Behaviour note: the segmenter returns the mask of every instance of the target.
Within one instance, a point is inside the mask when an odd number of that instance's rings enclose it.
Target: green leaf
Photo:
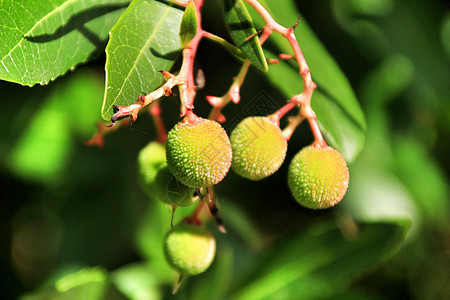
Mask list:
[[[186,8],[182,18],[180,30],[180,39],[183,46],[184,47],[188,46],[190,42],[195,36],[197,32],[198,20],[198,19],[195,6],[193,2],[189,2],[188,6]]]
[[[260,44],[256,29],[254,28],[252,19],[248,12],[244,3],[242,0],[224,0],[225,15],[225,19],[233,40],[255,67],[264,72],[267,72],[268,68],[267,63]],[[254,37],[249,40],[246,39],[254,34]]]
[[[322,223],[312,227],[307,230],[289,238],[261,258],[260,263],[248,276],[249,280],[238,288],[231,299],[320,299],[329,298],[338,293],[345,291],[353,280],[390,257],[404,240],[408,226],[408,222],[391,222],[387,223],[376,223],[360,225],[358,236],[351,240],[345,239],[334,223]]]
[[[138,96],[152,91],[161,85],[164,79],[159,71],[163,70],[168,71],[172,66],[177,55],[182,49],[179,36],[180,25],[183,11],[169,5],[164,2],[155,0],[134,0],[113,28],[110,34],[110,40],[106,48],[106,83],[102,114],[104,120],[109,120],[113,113],[112,106],[117,105],[127,106],[136,102]]]
[[[341,152],[348,163],[355,159],[364,146],[366,125],[364,115],[349,82],[336,63],[308,26],[303,18],[295,30],[297,39],[310,69],[312,77],[319,88],[314,92],[311,104],[316,113],[320,127],[328,143]],[[288,98],[303,91],[303,84],[298,72],[298,66],[282,60],[279,64],[271,66],[270,70],[266,74],[267,78]],[[295,23],[298,15],[297,9],[292,1],[282,1],[266,3],[266,1],[260,1],[266,8],[270,9],[273,17],[279,22],[288,22]],[[269,39],[270,44],[281,53],[293,53],[289,43],[280,34],[273,34]],[[253,11],[255,24],[264,25],[262,19]]]
[[[0,79],[31,86],[37,83],[43,85],[74,68],[79,64],[85,62],[101,51],[108,36],[108,32],[120,16],[130,0],[95,0],[91,1],[79,0],[31,1],[24,2],[20,1],[7,0],[0,3],[0,38],[1,42],[0,47]]]

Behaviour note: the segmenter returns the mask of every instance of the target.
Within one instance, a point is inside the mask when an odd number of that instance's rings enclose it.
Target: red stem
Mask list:
[[[149,113],[152,115],[156,128],[157,128],[158,136],[157,141],[163,143],[165,143],[167,138],[167,132],[162,120],[161,115],[161,110],[160,106],[158,102],[155,102],[150,105]]]
[[[288,40],[294,53],[294,57],[299,67],[299,73],[302,78],[304,86],[304,91],[300,94],[296,95],[291,98],[291,102],[301,106],[297,120],[308,119],[310,127],[315,139],[314,144],[322,145],[326,145],[316,121],[316,117],[310,105],[312,94],[317,85],[312,80],[310,71],[294,33],[295,26],[293,27],[286,28],[277,23],[262,5],[256,0],[244,0],[249,4],[259,13],[266,23],[262,38],[270,35],[274,31],[278,32]],[[295,106],[287,104],[271,117],[276,120],[280,114],[282,116]],[[299,122],[293,122],[289,131],[295,130],[295,126],[298,126]]]

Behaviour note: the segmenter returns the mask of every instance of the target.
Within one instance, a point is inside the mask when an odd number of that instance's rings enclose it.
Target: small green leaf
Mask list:
[[[348,163],[355,159],[364,146],[366,125],[364,115],[349,82],[336,63],[308,26],[304,19],[301,19],[295,31],[300,46],[311,71],[312,78],[319,87],[314,93],[311,104],[316,113],[320,128],[328,143],[341,152]],[[271,66],[270,70],[266,74],[267,78],[288,98],[299,93],[304,89],[297,64],[282,60],[279,64]],[[290,22],[295,23],[299,14],[293,1],[266,2],[262,0],[261,3],[269,10],[276,21],[285,23]],[[278,34],[273,34],[268,42],[281,53],[293,53],[292,48],[285,38]],[[256,24],[264,25],[263,20],[252,10],[252,16],[256,14],[254,18]],[[270,54],[273,58],[276,54]]]
[[[267,72],[268,68],[267,63],[260,44],[256,29],[254,28],[252,19],[246,8],[245,3],[241,0],[223,0],[225,11],[225,19],[233,40],[255,67],[264,72]],[[246,39],[252,36],[255,36],[248,40]]]
[[[289,238],[262,257],[257,267],[249,274],[248,279],[236,291],[230,299],[330,299],[336,294],[345,291],[354,279],[358,278],[363,273],[373,269],[375,265],[382,263],[394,253],[404,241],[409,223],[400,221],[365,224],[361,225],[357,237],[351,240],[345,239],[335,224],[331,223],[322,223],[314,226],[309,229]]]
[[[159,71],[163,70],[168,71],[182,48],[179,36],[180,24],[184,12],[163,2],[155,0],[134,0],[113,28],[110,34],[110,40],[106,48],[106,85],[102,113],[102,117],[108,121],[113,114],[112,105],[121,105],[125,106],[133,104],[142,93],[149,93],[161,85],[164,79]]]
[[[187,47],[192,39],[194,38],[197,32],[198,20],[198,19],[195,6],[193,2],[191,1],[186,8],[182,18],[180,30],[180,39],[183,46],[183,47]]]
[[[0,79],[31,86],[37,83],[44,85],[91,58],[103,49],[108,33],[128,4],[130,0],[99,0],[91,1],[79,0],[31,1],[18,1],[8,0],[1,2],[0,7],[0,49]]]

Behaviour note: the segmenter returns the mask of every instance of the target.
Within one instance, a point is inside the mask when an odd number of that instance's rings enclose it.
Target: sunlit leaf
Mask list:
[[[243,1],[241,0],[224,0],[225,18],[226,22],[231,34],[231,36],[236,44],[248,58],[253,65],[261,71],[266,72],[268,69],[267,63],[260,44],[256,29],[254,28],[252,20]]]
[[[130,0],[91,0],[19,1],[7,0],[0,3],[0,41],[0,79],[14,82],[24,85],[45,84],[72,69],[79,64],[88,60],[95,55],[100,53],[108,36],[108,32],[118,19]]]
[[[179,33],[183,10],[171,6],[162,1],[152,0],[134,0],[113,28],[110,34],[110,40],[106,48],[107,59],[106,64],[106,85],[102,113],[104,119],[109,120],[113,112],[113,105],[119,105],[126,106],[136,102],[138,96],[152,91],[161,85],[164,79],[159,70],[169,71],[181,48]]]

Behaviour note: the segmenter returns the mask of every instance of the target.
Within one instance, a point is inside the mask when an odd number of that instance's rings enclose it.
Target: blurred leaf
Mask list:
[[[2,42],[0,46],[1,67],[0,74],[1,79],[31,86],[37,83],[43,85],[74,68],[79,64],[90,59],[93,55],[98,54],[103,47],[109,31],[121,15],[129,0],[103,0],[87,1],[81,0],[31,1],[27,2],[7,0],[0,3],[0,18],[2,22],[0,26],[0,38]]]
[[[367,133],[366,147],[363,156],[376,160],[378,165],[388,168],[393,160],[391,145],[391,139],[392,131],[390,127],[389,116],[387,109],[387,105],[408,89],[411,85],[414,75],[414,67],[409,59],[403,55],[399,54],[392,54],[388,56],[369,74],[362,81],[359,87],[361,98],[366,105],[367,119],[370,126]]]
[[[449,203],[450,196],[449,191],[449,185],[445,175],[434,160],[427,154],[424,146],[413,139],[403,138],[396,138],[393,149],[395,156],[396,166],[400,177],[414,197],[419,205],[424,216],[428,222],[445,224],[449,217],[450,208]]]
[[[212,265],[203,276],[201,274],[192,286],[192,290],[189,295],[189,299],[212,299],[216,300],[227,299],[226,297],[233,275],[233,266],[234,260],[232,248],[225,244],[223,244],[217,251],[216,256]]]
[[[163,250],[163,243],[165,235],[169,231],[172,211],[171,207],[160,202],[155,199],[149,199],[149,204],[147,209],[147,213],[143,214],[143,218],[136,233],[135,240],[136,246],[140,254],[146,259],[148,259],[150,268],[154,271],[159,282],[168,283],[173,283],[177,278],[177,273],[170,268],[166,261]],[[174,224],[178,224],[183,219],[187,216],[195,209],[195,205],[188,207],[180,207],[176,209],[174,219]]]
[[[27,294],[21,297],[22,300],[42,300],[46,299],[63,300],[72,300],[84,299],[91,300],[114,299],[127,299],[122,295],[121,295],[109,281],[108,278],[108,274],[104,269],[97,267],[89,267],[67,275],[56,282],[55,287]]]
[[[441,31],[441,41],[448,57],[450,56],[450,13],[447,12],[447,14],[443,21]]]
[[[170,228],[170,219],[171,209],[167,206],[157,202],[155,199],[150,199],[149,205],[136,233],[135,242],[138,249],[142,257],[149,260],[151,267],[156,273],[159,281],[169,283],[177,279],[173,271],[166,262],[163,250],[163,242],[165,235]],[[179,214],[174,215],[178,216]]]
[[[249,247],[253,250],[259,250],[263,247],[262,235],[259,231],[256,224],[252,221],[248,215],[242,208],[235,204],[231,201],[222,198],[223,201],[220,206],[220,211],[226,221],[225,225],[228,231],[232,231],[233,235],[239,236],[245,245]]]
[[[384,58],[384,61],[371,73],[364,80],[361,85],[361,98],[363,98],[366,103],[370,103],[371,108],[375,105],[377,106],[385,104],[394,99],[411,85],[415,71],[412,62],[405,56],[401,54],[392,54]],[[371,109],[369,109],[368,114],[372,113]]]
[[[86,268],[82,269],[77,272],[69,274],[62,278],[58,280],[55,284],[56,290],[60,292],[65,292],[75,287],[83,285],[90,282],[105,282],[107,275],[106,271],[100,268],[95,267],[91,268]]]
[[[145,263],[137,263],[125,266],[117,270],[113,274],[113,279],[115,284],[121,292],[125,294],[129,299],[136,300],[153,300],[162,299],[161,293],[159,289],[158,282],[151,268],[149,268],[148,264],[144,262]]]
[[[70,138],[67,121],[56,101],[49,101],[39,112],[34,118],[31,123],[11,154],[10,165],[12,170],[17,174],[25,178],[29,178],[41,181],[51,181],[57,178],[60,174],[69,157],[72,142]]]
[[[189,2],[188,6],[186,8],[181,21],[180,30],[180,40],[184,48],[185,47],[186,47],[195,36],[197,32],[198,19],[195,6],[193,2]]]
[[[267,72],[268,68],[267,62],[262,50],[256,30],[253,25],[253,22],[249,14],[243,1],[241,0],[224,0],[225,20],[232,38],[235,43],[242,51],[256,68],[263,72]],[[253,35],[254,37],[249,40],[246,39]]]
[[[288,239],[261,258],[259,264],[249,275],[249,280],[239,287],[233,295],[232,299],[291,299],[295,298],[308,299],[327,298],[346,290],[352,281],[389,258],[404,240],[408,226],[399,222],[388,222],[384,223],[377,223],[361,224],[358,236],[353,240],[346,240],[336,226],[330,223],[322,223],[314,226]]]
[[[183,11],[173,7],[161,1],[153,0],[134,0],[110,32],[110,40],[106,48],[107,61],[105,66],[106,72],[106,85],[102,113],[104,119],[109,120],[112,114],[112,105],[128,106],[136,102],[138,96],[152,91],[161,85],[164,80],[159,71],[169,71],[181,48],[179,32]]]
[[[392,11],[394,4],[392,0],[342,0],[340,1],[334,1],[336,5],[342,6],[341,9],[345,9],[347,14],[352,14],[361,18],[361,17],[366,15],[372,17],[382,17],[388,15]]]
[[[10,166],[15,173],[26,178],[42,181],[52,181],[58,179],[70,155],[73,141],[72,134],[78,135],[87,140],[95,128],[93,124],[99,117],[98,113],[99,105],[94,105],[102,95],[102,78],[93,73],[82,71],[68,77],[56,84],[41,108],[36,114],[11,153]]]
[[[394,222],[401,223],[408,228],[412,227],[408,232],[409,236],[416,234],[420,224],[420,217],[417,213],[414,202],[406,189],[394,175],[372,164],[363,161],[360,161],[352,166],[350,174],[350,184],[347,194],[340,205],[340,208],[350,213],[355,220],[359,222]]]
[[[389,299],[378,294],[378,293],[371,290],[368,290],[350,289],[338,295],[335,295],[331,298],[334,300],[358,300],[362,299],[367,300],[384,300]]]
[[[310,69],[312,77],[318,86],[315,95],[318,91],[322,95],[320,103],[316,103],[313,94],[312,105],[316,112],[319,124],[324,134],[328,139],[331,145],[340,151],[349,163],[359,154],[364,145],[364,135],[366,128],[364,115],[352,89],[349,82],[336,63],[308,26],[303,18],[296,29],[298,41]],[[302,80],[298,73],[298,66],[282,60],[278,65],[272,65],[266,76],[288,99],[302,91]],[[269,10],[276,21],[285,23],[291,21],[293,26],[299,14],[293,1],[284,1],[274,2],[260,1]],[[273,34],[267,42],[282,53],[293,53],[289,43],[280,34]],[[252,11],[252,16],[258,26],[264,26],[264,22]],[[339,116],[330,122],[331,114],[335,112]],[[285,24],[281,25],[290,26]]]

